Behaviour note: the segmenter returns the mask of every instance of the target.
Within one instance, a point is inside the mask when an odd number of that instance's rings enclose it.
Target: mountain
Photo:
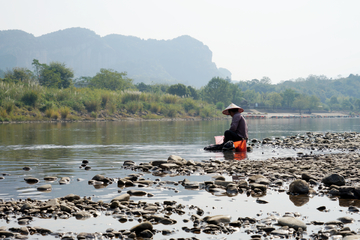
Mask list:
[[[215,76],[231,78],[231,72],[223,68],[218,68],[212,60],[212,51],[201,42],[189,36],[182,36],[169,40],[156,40],[152,39],[144,40],[136,37],[113,34],[101,37],[91,30],[80,28],[69,28],[37,37],[20,30],[10,30],[0,31],[0,69],[4,70],[16,67],[25,67],[32,70],[32,59],[38,59],[40,63],[48,64],[53,61],[64,63],[75,71],[75,77],[86,76],[94,76],[102,68],[112,69],[121,72],[126,71],[129,77],[134,79],[134,82],[155,83],[166,83],[170,84],[179,83],[200,87],[205,85]]]

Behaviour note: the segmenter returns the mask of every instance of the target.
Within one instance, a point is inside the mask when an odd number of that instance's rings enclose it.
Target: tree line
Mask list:
[[[188,115],[207,117],[214,116],[226,106],[232,102],[246,108],[261,108],[269,111],[279,109],[311,112],[315,110],[360,112],[360,99],[359,92],[355,90],[360,88],[360,76],[351,74],[347,78],[329,79],[323,76],[310,75],[307,79],[297,79],[276,84],[272,84],[269,78],[265,77],[260,80],[255,79],[247,81],[233,81],[215,76],[204,86],[199,89],[179,83],[171,85],[163,84],[157,84],[133,83],[132,79],[128,78],[126,72],[119,72],[109,69],[101,69],[95,76],[74,78],[74,72],[63,63],[52,62],[47,65],[34,59],[32,64],[33,71],[26,68],[15,68],[5,71],[0,71],[0,79],[3,84],[21,85],[28,90],[24,91],[22,96],[9,95],[9,90],[5,91],[6,87],[2,84],[3,89],[0,93],[0,105],[5,116],[4,111],[8,112],[17,107],[29,106],[44,111],[51,109],[58,109],[66,107],[67,111],[90,112],[95,116],[100,110],[106,109],[112,113],[118,111],[133,113],[148,112],[147,117],[171,117]],[[52,92],[56,95],[64,95],[64,92],[71,92],[76,95],[86,94],[79,100],[73,97],[64,98],[48,97]],[[42,87],[42,91],[33,89],[37,87]],[[171,103],[174,109],[169,110]],[[145,99],[152,99],[150,102]]]

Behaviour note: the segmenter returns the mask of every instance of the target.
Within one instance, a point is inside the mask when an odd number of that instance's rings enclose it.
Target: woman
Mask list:
[[[246,140],[247,142],[248,136],[248,131],[247,124],[245,119],[241,114],[244,110],[244,109],[232,103],[226,108],[226,109],[221,112],[226,115],[230,115],[232,118],[230,129],[225,131],[224,134],[224,147],[226,147],[226,143],[230,140],[234,142],[242,140]]]

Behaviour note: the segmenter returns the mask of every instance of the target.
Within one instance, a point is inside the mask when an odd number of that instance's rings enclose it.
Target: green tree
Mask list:
[[[60,85],[61,87],[61,77],[60,73],[56,72],[55,69],[52,69],[46,68],[41,71],[40,79],[39,77],[39,83],[41,86],[45,86],[51,88],[59,88]]]
[[[248,89],[243,93],[243,96],[246,100],[248,103],[249,104],[254,104],[256,103],[258,99],[260,94],[256,92],[254,91],[256,90],[252,90]]]
[[[4,75],[4,80],[10,82],[18,83],[20,82],[25,83],[29,83],[34,79],[33,74],[29,69],[25,68],[22,68],[16,67],[11,70],[6,71]]]
[[[199,98],[199,92],[194,88],[190,86],[187,87],[189,94],[189,96],[193,98],[194,100],[198,100]]]
[[[283,106],[290,107],[291,107],[295,99],[298,94],[295,90],[291,89],[284,89],[286,90],[281,93],[281,94],[283,101]]]
[[[347,98],[343,98],[340,102],[341,109],[344,110],[351,110],[352,105],[349,99]]]
[[[296,109],[298,109],[301,116],[301,112],[303,109],[307,109],[309,104],[309,101],[307,97],[303,95],[298,95],[295,99],[292,106]]]
[[[308,108],[310,113],[311,113],[313,109],[317,109],[318,108],[320,104],[320,100],[317,96],[313,95],[309,97],[308,100]]]
[[[221,102],[225,104],[229,104],[232,99],[232,92],[230,86],[231,86],[229,82],[222,78],[218,77],[213,77],[209,82],[204,88],[203,91],[203,96],[205,100],[211,103],[216,104],[217,102]]]
[[[360,99],[356,99],[354,102],[354,106],[355,110],[356,110],[360,111]]]
[[[74,76],[73,70],[69,68],[66,68],[65,64],[63,63],[56,62],[52,62],[48,65],[39,63],[38,59],[34,59],[32,64],[34,68],[35,75],[38,80],[40,85],[52,88],[68,88],[73,85],[72,84],[72,79]]]
[[[179,83],[179,84],[172,85],[167,89],[167,93],[179,96],[184,96],[189,95],[188,88],[183,84]]]
[[[281,106],[281,104],[282,98],[280,94],[275,92],[272,92],[268,94],[268,99],[266,103],[274,109],[279,106]]]
[[[97,88],[102,89],[106,89],[116,91],[120,91],[134,87],[133,86],[132,82],[133,80],[131,79],[126,77],[128,73],[124,72],[118,72],[111,69],[105,69],[101,68],[99,73],[98,73],[90,80],[89,87]]]

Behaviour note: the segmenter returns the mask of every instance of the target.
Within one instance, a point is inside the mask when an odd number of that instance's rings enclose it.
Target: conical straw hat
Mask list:
[[[226,109],[221,112],[226,115],[230,115],[229,111],[227,110],[232,109],[238,109],[238,110],[240,113],[244,111],[244,109],[240,107],[233,103],[231,103]]]

